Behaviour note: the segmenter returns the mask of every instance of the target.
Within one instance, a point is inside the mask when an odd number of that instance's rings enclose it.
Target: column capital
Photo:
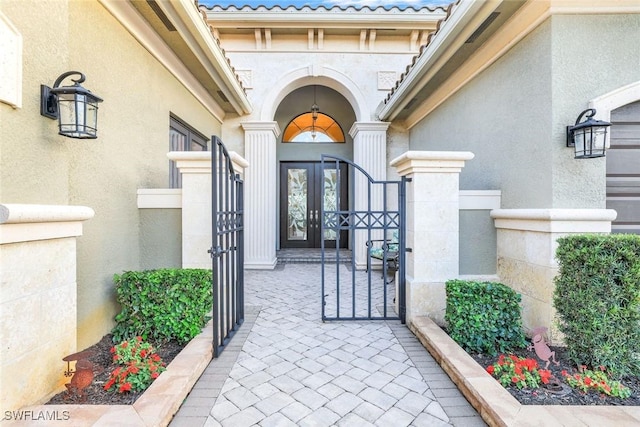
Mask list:
[[[586,233],[590,232],[603,233],[611,233],[611,224],[617,216],[617,211],[609,209],[494,209],[490,214],[494,220],[496,229],[507,229],[553,233]]]
[[[354,139],[358,133],[362,131],[375,132],[386,132],[390,124],[389,122],[354,122],[354,123],[349,131],[349,135],[351,135]]]
[[[197,173],[211,173],[211,151],[173,151],[166,154],[168,158],[176,162],[176,166],[182,174]],[[248,167],[249,163],[235,151],[230,151],[229,156],[233,164],[235,172],[242,174],[244,169]]]
[[[272,122],[254,121],[256,122],[244,122],[240,123],[245,132],[273,132],[275,138],[278,138],[281,132],[278,123],[274,121]]]
[[[408,151],[391,161],[390,165],[396,168],[399,175],[405,176],[417,173],[459,173],[464,166],[466,161],[474,158],[474,154],[470,152],[424,151]]]

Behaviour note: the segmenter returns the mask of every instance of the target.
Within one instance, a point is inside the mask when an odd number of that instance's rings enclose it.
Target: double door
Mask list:
[[[346,167],[335,170],[335,166],[326,164],[323,170],[320,162],[282,162],[280,169],[280,248],[320,248],[323,236],[327,248],[336,247],[337,237],[336,232],[332,230],[325,230],[325,236],[321,235],[321,212],[323,205],[325,210],[336,210],[337,204],[344,210],[348,209],[348,192]],[[346,248],[348,244],[348,232],[340,232],[340,248]]]

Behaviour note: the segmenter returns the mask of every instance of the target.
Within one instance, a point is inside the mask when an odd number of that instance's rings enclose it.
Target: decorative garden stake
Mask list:
[[[554,364],[557,366],[559,363],[555,358],[555,352],[550,349],[548,345],[545,341],[543,335],[547,331],[547,327],[538,327],[533,329],[532,344],[528,346],[528,350],[532,350],[535,349],[535,352],[539,359],[546,362],[545,369],[548,369],[549,364],[552,358]]]
[[[63,373],[67,377],[72,376],[70,383],[65,384],[67,391],[67,397],[74,393],[76,393],[83,401],[87,398],[84,389],[92,383],[94,376],[94,367],[93,363],[86,359],[94,355],[92,351],[83,351],[72,354],[62,359],[63,361],[67,362],[67,370]],[[76,361],[75,371],[71,370],[69,365],[71,361]]]

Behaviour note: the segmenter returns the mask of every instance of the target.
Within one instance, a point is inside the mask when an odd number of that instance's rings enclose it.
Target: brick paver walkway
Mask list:
[[[485,425],[479,416],[429,354],[406,327],[398,321],[338,322],[321,323],[320,317],[320,264],[285,264],[272,271],[247,271],[245,275],[247,313],[245,322],[221,357],[212,361],[171,423],[171,427],[194,426],[365,426],[476,426]]]

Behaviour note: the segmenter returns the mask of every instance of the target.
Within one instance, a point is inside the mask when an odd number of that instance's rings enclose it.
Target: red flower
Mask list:
[[[151,377],[151,378],[156,379],[159,375],[159,373],[157,372],[152,372]]]
[[[123,349],[128,347],[128,341],[125,341],[121,343],[121,348],[123,348]]]
[[[121,385],[119,390],[121,393],[126,391],[130,391],[132,387],[130,383],[129,384],[128,382]]]
[[[590,386],[592,382],[591,378],[587,377],[584,379],[584,383],[588,386]]]
[[[519,378],[514,376],[513,378],[512,376],[512,381],[513,383],[517,383],[521,380]]]
[[[112,354],[115,353],[115,346],[111,347],[110,351]]]
[[[568,372],[566,370],[562,370],[561,373],[562,376],[568,376]]]
[[[487,372],[492,375],[494,374],[494,367],[492,364],[490,367],[489,365],[486,369]]]
[[[116,354],[113,357],[113,361],[115,362],[119,360],[121,358],[120,355]]]

